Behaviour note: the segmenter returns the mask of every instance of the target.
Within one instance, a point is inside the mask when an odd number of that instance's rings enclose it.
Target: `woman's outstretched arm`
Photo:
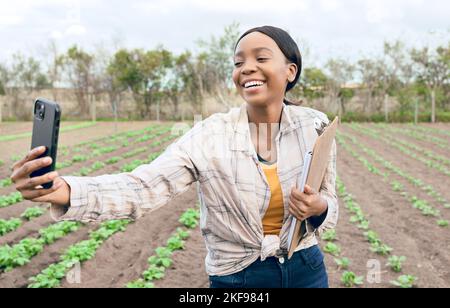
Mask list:
[[[70,206],[51,205],[51,213],[54,218],[60,220],[77,220],[87,222],[91,221],[117,219],[138,219],[144,210],[153,210],[167,203],[176,196],[186,191],[198,178],[197,172],[189,156],[178,143],[174,143],[154,161],[149,164],[140,166],[131,172],[112,175],[105,175],[94,177],[61,177],[67,182],[71,189],[70,198]]]
[[[38,178],[30,178],[31,173],[50,163],[43,158],[37,159],[45,149],[34,149],[23,159],[14,165],[11,177],[17,190],[22,193],[23,197],[34,202],[51,203],[51,216],[57,220],[74,220],[86,222],[115,219],[137,219],[145,209],[152,210],[164,205],[174,197],[186,191],[192,183],[198,180],[198,173],[188,153],[189,147],[185,145],[192,142],[191,130],[179,140],[171,145],[159,157],[149,164],[143,165],[128,173],[90,177],[59,176],[57,172],[49,173]],[[49,181],[54,180],[54,186],[50,189],[45,190],[40,185]]]

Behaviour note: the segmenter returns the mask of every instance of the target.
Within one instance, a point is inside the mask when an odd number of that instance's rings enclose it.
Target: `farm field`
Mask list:
[[[4,122],[0,124],[0,140],[1,144],[7,146],[6,150],[0,152],[0,159],[4,162],[10,162],[16,159],[29,150],[31,137],[32,122]],[[93,140],[114,134],[114,122],[98,122],[94,123],[88,122],[65,122],[61,122],[60,141],[60,146],[59,150],[64,149],[65,146],[73,146],[84,141]],[[150,122],[134,121],[128,122],[117,122],[118,131],[131,130],[136,130],[144,128]]]
[[[340,208],[340,217],[336,231],[324,233],[320,244],[324,252],[331,287],[450,287],[450,172],[450,125],[439,124],[414,126],[402,124],[352,124],[341,124],[336,140],[338,148],[338,177],[337,186]],[[35,204],[21,199],[8,180],[10,167],[15,158],[22,156],[29,149],[30,137],[1,140],[0,171],[0,287],[50,287],[75,288],[98,287],[153,287],[157,288],[208,287],[209,283],[204,266],[206,251],[199,227],[199,215],[196,185],[164,206],[146,215],[136,222],[114,221],[100,224],[56,223],[50,218],[46,204]],[[95,176],[107,173],[128,172],[142,164],[151,162],[179,136],[172,136],[170,123],[141,122],[119,123],[118,134],[113,133],[113,123],[101,122],[89,126],[79,122],[67,124],[71,129],[61,134],[62,147],[58,153],[58,171],[63,175]],[[1,137],[24,134],[32,125],[25,123],[1,123]]]

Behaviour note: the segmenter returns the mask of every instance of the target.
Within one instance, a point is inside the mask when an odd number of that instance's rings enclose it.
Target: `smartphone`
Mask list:
[[[41,146],[45,146],[46,150],[39,158],[49,156],[53,159],[51,165],[35,171],[31,173],[31,177],[41,176],[55,170],[56,162],[59,131],[61,114],[61,107],[56,103],[38,97],[34,104],[33,121],[33,127],[31,149]],[[44,189],[50,189],[53,185],[53,181],[42,185]]]

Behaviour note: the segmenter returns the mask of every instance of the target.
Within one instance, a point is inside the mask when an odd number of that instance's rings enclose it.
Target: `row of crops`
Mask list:
[[[346,163],[350,170],[340,169],[337,187],[342,215],[337,229],[326,232],[321,237],[323,251],[329,256],[332,263],[331,274],[336,287],[363,287],[377,285],[381,276],[390,278],[381,285],[408,288],[425,285],[423,273],[427,270],[421,263],[430,261],[420,259],[426,252],[418,253],[404,245],[412,241],[408,238],[397,240],[402,236],[415,236],[414,226],[405,224],[398,226],[392,225],[387,228],[383,221],[383,215],[395,216],[399,208],[436,236],[448,237],[450,214],[450,196],[447,191],[450,166],[448,151],[450,147],[449,131],[432,127],[406,125],[364,124],[343,124],[336,137],[339,160]],[[117,236],[128,233],[134,222],[126,220],[104,222],[98,225],[86,225],[76,222],[52,223],[48,218],[48,205],[43,204],[37,205],[23,200],[8,180],[7,162],[0,166],[0,286],[3,278],[33,263],[34,259],[53,251],[51,262],[39,262],[39,267],[23,275],[26,279],[19,278],[16,286],[35,288],[53,288],[68,285],[63,283],[76,271],[82,271],[87,262],[96,259],[100,250]],[[157,158],[177,136],[172,135],[170,125],[152,125],[147,128],[99,138],[61,149],[58,159],[58,169],[62,175],[93,176],[106,173],[111,174],[130,171]],[[186,244],[192,237],[192,232],[198,232],[199,208],[193,204],[183,204],[183,212],[174,225],[170,224],[156,248],[143,247],[146,261],[143,269],[141,265],[119,286],[130,288],[153,288],[178,271],[173,256],[184,256]],[[363,197],[365,192],[353,181],[366,181],[368,186],[363,188],[378,200]],[[68,243],[57,250],[49,250],[60,242]],[[383,205],[383,200],[390,200],[392,204]],[[441,252],[444,259],[446,254],[444,245]],[[198,258],[203,259],[204,255],[198,251]],[[371,260],[377,261],[369,268]],[[357,248],[363,253],[354,253]],[[351,179],[357,173],[357,179]],[[11,157],[11,162],[18,157]]]
[[[429,221],[430,227],[434,224],[443,230],[448,230],[449,220],[450,204],[445,195],[441,185],[436,186],[434,178],[426,177],[423,173],[413,172],[407,163],[403,162],[396,156],[390,159],[389,155],[398,153],[401,158],[406,156],[413,165],[438,175],[444,179],[450,175],[448,167],[450,161],[445,153],[450,147],[448,131],[431,128],[408,126],[399,127],[383,124],[364,125],[353,123],[343,125],[336,138],[341,155],[349,155],[352,163],[359,174],[376,178],[381,190],[389,190],[410,205],[412,211],[418,211],[424,220]],[[359,240],[357,234],[361,233],[367,244],[367,251],[375,255],[376,260],[383,259],[385,266],[391,271],[398,274],[397,279],[389,281],[391,285],[404,288],[415,287],[421,278],[409,273],[404,273],[403,264],[410,262],[407,255],[395,255],[395,247],[389,244],[390,237],[381,238],[378,231],[371,227],[370,219],[364,212],[354,195],[348,191],[342,179],[337,180],[337,190],[342,202],[341,207],[345,208],[347,220],[339,224],[354,224],[354,239]],[[339,246],[339,237],[334,230],[323,234],[324,245],[323,250],[334,257],[334,262],[341,273],[341,284],[346,287],[352,287],[364,284],[368,277],[364,277],[364,273],[357,274],[351,270],[352,260],[342,256],[350,243],[343,243]],[[417,264],[409,264],[409,268],[417,267]],[[365,203],[364,207],[370,207],[375,205]],[[386,148],[393,149],[386,152]]]
[[[58,168],[63,175],[68,174],[82,176],[94,175],[105,172],[110,173],[130,172],[139,165],[149,163],[158,157],[164,150],[179,135],[172,135],[170,125],[152,125],[145,129],[122,133],[97,139],[93,141],[80,143],[72,147],[63,148],[58,158]],[[88,231],[88,238],[73,244],[60,253],[58,262],[49,265],[38,274],[28,278],[28,288],[51,288],[60,286],[60,282],[71,270],[76,264],[80,264],[93,258],[96,252],[110,237],[119,232],[125,232],[131,222],[126,220],[108,221],[101,224],[95,229]],[[45,253],[46,247],[64,239],[69,235],[78,232],[86,232],[87,226],[77,222],[59,222],[43,226],[25,238],[21,238],[18,242],[5,244],[0,246],[0,276],[28,264],[37,256]],[[149,268],[142,276],[146,287],[151,286],[151,277],[150,272],[158,271],[163,273],[162,269],[168,267],[168,261],[172,252],[183,248],[184,241],[189,237],[189,232],[179,227],[176,232],[168,241],[167,247],[161,247],[155,256],[158,260],[149,263]],[[47,205],[34,206],[26,208],[18,217],[10,217],[0,220],[0,237],[9,234],[13,234],[32,221],[41,218],[47,211]],[[3,179],[0,198],[0,208],[8,208],[17,207],[26,203],[17,192],[13,192],[12,184]],[[198,220],[198,210],[192,209],[179,219],[186,228],[194,228],[198,222],[193,221],[192,215]],[[135,282],[130,281],[130,285],[138,286],[140,279]]]

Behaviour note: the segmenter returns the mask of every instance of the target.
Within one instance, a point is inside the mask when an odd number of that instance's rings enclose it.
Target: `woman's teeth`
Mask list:
[[[253,81],[245,83],[244,87],[247,88],[251,87],[260,86],[264,84],[264,82],[258,81]]]

